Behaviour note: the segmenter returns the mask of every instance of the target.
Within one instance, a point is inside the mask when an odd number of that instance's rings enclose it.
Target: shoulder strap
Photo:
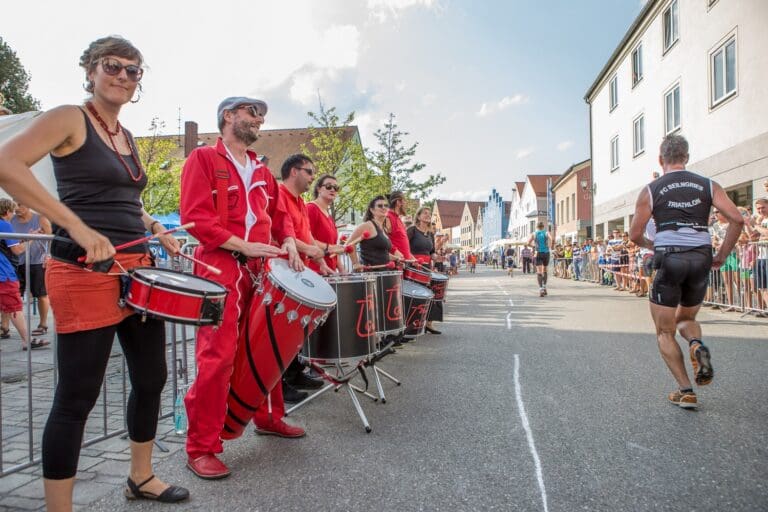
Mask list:
[[[229,173],[226,158],[216,152],[216,158],[217,158],[215,172],[217,197],[216,200],[217,211],[223,226],[226,226],[228,221],[228,203],[227,199],[229,179]]]

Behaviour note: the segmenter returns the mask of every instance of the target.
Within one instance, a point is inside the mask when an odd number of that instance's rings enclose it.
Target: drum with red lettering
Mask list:
[[[434,293],[428,288],[409,281],[403,281],[402,287],[403,299],[403,305],[405,313],[405,328],[404,335],[409,338],[417,337],[424,334],[427,321],[427,316]]]
[[[301,272],[292,271],[285,259],[269,259],[265,264],[266,277],[253,299],[247,325],[247,340],[237,349],[227,405],[228,410],[221,438],[228,439],[239,437],[259,406],[263,403],[274,386],[278,385],[285,369],[299,352],[305,340],[327,317],[336,304],[336,295],[330,285],[320,276],[308,268]]]
[[[449,279],[447,275],[437,272],[430,272],[430,278],[429,287],[434,294],[434,301],[442,301],[445,299],[447,284]]]
[[[216,325],[220,323],[223,313],[223,307],[228,291],[220,284],[200,277],[172,270],[152,267],[136,267],[129,271],[131,281],[125,300],[132,308],[143,315],[162,319],[177,323],[192,325]]]
[[[406,265],[403,271],[403,279],[411,281],[423,285],[427,286],[430,282],[430,271],[427,269],[419,266],[411,265]]]
[[[299,358],[320,364],[330,364],[338,362],[356,363],[376,351],[376,313],[375,308],[376,276],[370,273],[330,276],[325,279],[337,295],[337,306],[329,315],[324,324],[318,327],[305,343]]]
[[[404,327],[402,293],[402,275],[400,271],[384,271],[371,273],[376,277],[376,293],[375,297],[376,321],[376,330],[378,335],[382,337],[402,334]]]

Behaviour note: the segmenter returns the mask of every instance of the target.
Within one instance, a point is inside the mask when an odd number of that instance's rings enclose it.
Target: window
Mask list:
[[[569,218],[570,210],[570,198],[566,196],[565,205],[565,221],[566,223],[570,221],[570,216]]]
[[[665,53],[676,43],[679,38],[679,25],[678,4],[678,0],[673,0],[665,10],[664,10],[662,19],[663,21],[663,31],[664,43],[663,48]]]
[[[735,93],[737,89],[736,70],[736,40],[734,35],[722,45],[715,50],[711,57],[712,107]]]
[[[632,51],[632,86],[634,87],[637,83],[641,81],[643,77],[643,68],[642,59],[643,55],[642,50],[642,42]]]
[[[611,140],[610,145],[611,171],[616,170],[619,166],[619,140],[617,135]]]
[[[633,156],[637,156],[643,152],[644,152],[644,117],[645,116],[641,115],[633,121]]]
[[[677,84],[665,94],[665,134],[669,134],[679,129],[681,124],[680,119],[680,86]]]
[[[571,197],[572,215],[572,219],[576,220],[576,204],[575,193],[572,193]]]
[[[610,99],[609,97],[610,105],[610,111],[612,111],[616,108],[618,101],[617,75],[611,78],[609,85],[609,89]]]

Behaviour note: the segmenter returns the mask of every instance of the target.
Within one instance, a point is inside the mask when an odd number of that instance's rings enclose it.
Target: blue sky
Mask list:
[[[47,0],[35,2],[15,2],[4,6],[0,34],[11,45],[32,77],[30,90],[46,109],[64,103],[78,103],[84,99],[82,73],[76,63],[87,43],[105,34],[119,34],[133,41],[145,55],[149,68],[143,82],[145,93],[140,103],[124,108],[122,121],[137,134],[145,133],[154,115],[166,122],[165,133],[176,133],[179,107],[183,120],[197,120],[202,131],[215,131],[215,107],[222,98],[231,95],[255,95],[271,105],[265,128],[290,128],[308,125],[307,110],[317,110],[317,94],[343,114],[355,110],[364,146],[375,146],[374,132],[392,111],[400,128],[410,133],[407,142],[420,142],[416,158],[427,165],[425,172],[440,172],[449,179],[436,194],[443,199],[484,199],[494,186],[507,196],[512,181],[524,179],[525,174],[558,173],[589,156],[587,105],[583,101],[584,94],[642,7],[642,0],[467,1],[463,0],[315,0],[187,2],[182,3],[135,0],[128,5],[87,0],[72,4]]]

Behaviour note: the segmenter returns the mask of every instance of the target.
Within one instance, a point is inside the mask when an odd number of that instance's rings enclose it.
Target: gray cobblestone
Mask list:
[[[16,473],[7,476],[0,479],[0,494],[7,494],[14,490],[27,484],[37,478],[33,475],[20,473]]]
[[[42,510],[44,507],[44,503],[40,500],[14,496],[9,496],[0,498],[0,506],[6,507],[10,510],[16,511],[19,510]]]

